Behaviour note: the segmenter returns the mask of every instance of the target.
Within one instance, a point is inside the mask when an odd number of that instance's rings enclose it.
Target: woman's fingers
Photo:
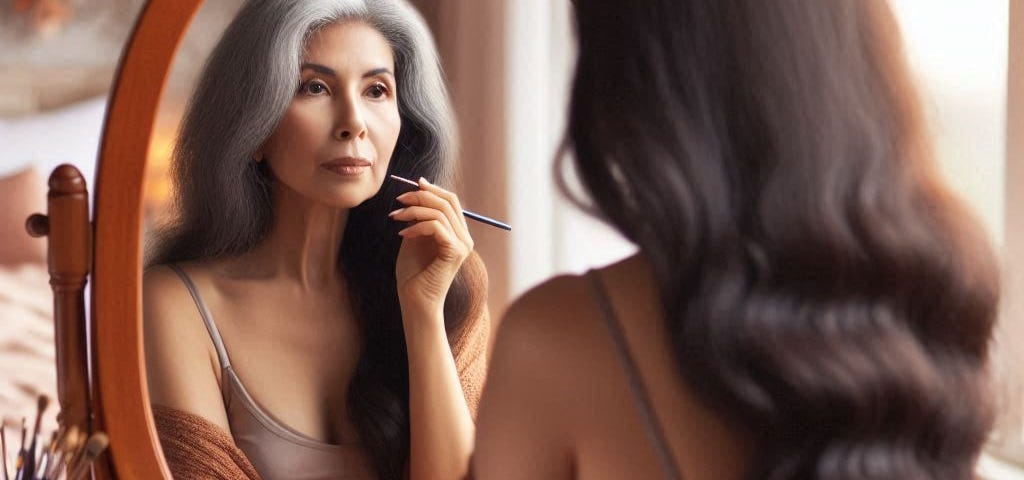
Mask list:
[[[465,217],[462,214],[462,207],[460,202],[458,196],[454,193],[432,184],[427,180],[425,178],[421,177],[418,182],[421,189],[431,192],[449,203],[452,207],[454,212],[458,213],[458,220],[464,225],[466,225]]]
[[[423,222],[432,220],[441,222],[446,229],[453,230],[449,217],[442,212],[433,208],[421,206],[411,206],[393,211],[389,215],[393,220],[408,222]]]
[[[398,233],[406,238],[429,235],[434,235],[438,240],[439,246],[451,248],[461,257],[467,254],[473,248],[458,235],[457,229],[453,228],[448,217],[438,210],[432,208],[419,206],[413,206],[397,210],[389,215],[397,221],[418,222]],[[414,229],[417,225],[434,222],[446,233],[444,237],[437,236],[430,228]],[[460,245],[455,245],[456,241]]]
[[[390,213],[390,218],[411,223],[399,233],[404,239],[396,265],[396,273],[399,283],[401,301],[405,304],[433,311],[444,302],[444,295],[461,266],[474,247],[457,197],[451,193],[427,183],[421,179],[419,190],[400,195],[397,200],[407,206]]]
[[[469,256],[469,250],[466,245],[457,238],[451,228],[441,220],[434,219],[434,220],[421,221],[400,231],[399,234],[406,239],[421,237],[433,237],[440,248],[438,252],[449,251],[454,257],[449,260],[462,260]]]
[[[457,197],[452,193],[431,185],[431,190],[422,190],[409,192],[399,196],[397,200],[406,205],[413,206],[420,206],[434,209],[442,213],[447,219],[455,234],[472,249],[474,244],[460,206]],[[440,194],[434,192],[440,189]]]

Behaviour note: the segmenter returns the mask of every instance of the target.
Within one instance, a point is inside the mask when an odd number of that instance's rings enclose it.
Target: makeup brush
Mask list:
[[[31,442],[28,449],[23,468],[24,473],[22,475],[23,478],[31,479],[34,476],[36,464],[36,454],[38,437],[40,432],[42,416],[49,404],[49,398],[45,395],[39,395],[37,405],[37,415],[35,421]]]
[[[36,478],[40,480],[46,480],[51,478],[50,473],[53,469],[54,463],[57,459],[59,441],[61,437],[61,430],[52,432],[50,440],[37,469],[37,474]]]
[[[23,480],[23,469],[26,453],[25,447],[26,431],[26,420],[23,416],[22,420],[21,431],[21,442],[17,457],[15,461],[15,480]]]
[[[43,446],[39,457],[36,464],[36,470],[34,480],[47,480],[47,476],[46,473],[53,461],[56,450],[57,433],[55,430],[51,435],[49,441]]]
[[[56,464],[59,460],[59,456],[64,443],[64,438],[66,438],[66,429],[62,426],[52,434],[49,450],[49,457],[44,468],[40,472],[43,479],[49,479],[53,478],[52,473],[56,466]]]
[[[85,446],[83,454],[75,467],[67,477],[68,480],[80,480],[86,478],[90,466],[107,447],[109,443],[109,438],[103,432],[98,432],[90,436]]]
[[[40,447],[39,455],[39,459],[36,460],[36,474],[31,478],[34,480],[46,480],[46,471],[53,462],[53,455],[57,447],[57,432],[50,433],[50,441],[47,442]]]
[[[61,478],[61,474],[65,473],[65,470],[70,470],[72,463],[76,461],[77,454],[82,444],[82,435],[76,426],[71,426],[65,436],[59,450],[60,460],[54,463],[55,468],[50,478]]]
[[[8,458],[6,438],[5,429],[6,431],[6,419],[0,424],[0,454],[2,454],[2,460],[3,480],[9,480],[8,467],[7,462]]]
[[[463,215],[468,218],[505,230],[510,231],[512,226],[491,218],[463,209]],[[419,188],[419,184],[411,180],[395,175],[389,175],[394,180],[408,184]]]

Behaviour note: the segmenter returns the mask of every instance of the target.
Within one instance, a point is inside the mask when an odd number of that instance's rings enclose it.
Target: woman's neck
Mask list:
[[[274,222],[268,235],[251,251],[239,258],[243,263],[242,267],[253,275],[265,278],[271,277],[294,282],[304,290],[318,290],[337,287],[340,280],[337,267],[340,247],[348,215],[348,210],[330,207],[309,199],[278,183],[274,188]]]

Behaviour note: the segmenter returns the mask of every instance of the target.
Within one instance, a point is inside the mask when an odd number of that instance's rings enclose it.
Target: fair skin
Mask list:
[[[488,382],[481,404],[472,470],[475,477],[490,480],[535,479],[582,479],[664,478],[654,446],[647,436],[610,335],[601,320],[587,279],[579,276],[563,276],[547,281],[513,303],[502,322],[494,348]],[[728,425],[680,380],[665,330],[651,270],[645,258],[640,254],[599,270],[632,355],[649,394],[675,460],[686,479],[728,480],[744,478],[745,459],[749,458],[749,442],[743,433]]]
[[[300,74],[300,87],[277,128],[257,153],[257,161],[266,161],[275,178],[274,193],[275,222],[267,238],[254,249],[236,258],[183,264],[215,318],[237,374],[260,406],[293,430],[328,444],[358,442],[358,433],[345,411],[347,386],[360,356],[362,343],[346,288],[346,280],[336,268],[348,210],[374,195],[382,186],[401,126],[393,53],[386,39],[374,28],[362,22],[343,22],[325,27],[308,43]],[[395,221],[408,222],[395,269],[409,357],[411,445],[409,471],[411,479],[461,478],[467,470],[474,430],[444,326],[443,305],[449,286],[474,247],[456,196],[421,179],[420,190],[397,198],[406,207],[390,215]],[[147,368],[151,402],[197,414],[230,432],[220,388],[220,367],[214,346],[184,285],[167,267],[160,267],[147,271],[143,287]]]

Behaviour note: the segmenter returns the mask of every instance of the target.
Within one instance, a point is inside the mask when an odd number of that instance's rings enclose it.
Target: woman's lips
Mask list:
[[[370,169],[370,165],[323,165],[324,168],[333,173],[345,176],[356,176],[361,174]]]
[[[320,165],[327,170],[338,175],[345,176],[357,176],[371,169],[372,163],[365,159],[352,157],[347,157],[330,161]]]

